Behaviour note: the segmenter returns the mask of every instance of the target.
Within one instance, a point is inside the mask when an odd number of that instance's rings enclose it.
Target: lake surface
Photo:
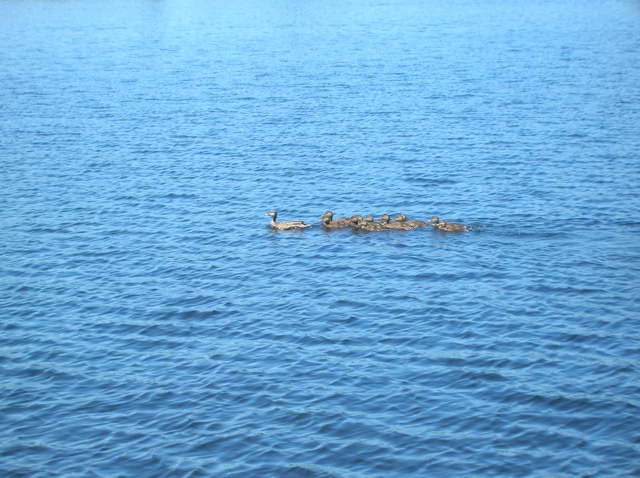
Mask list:
[[[6,477],[170,477],[640,476],[640,6],[634,1],[459,0],[19,1],[0,2],[0,469]],[[440,218],[469,225],[471,232],[451,235],[430,227],[404,232],[323,231],[317,221],[329,209],[338,217],[405,213],[412,219]],[[265,213],[277,208],[280,220],[301,219],[314,225],[305,231],[271,232]]]

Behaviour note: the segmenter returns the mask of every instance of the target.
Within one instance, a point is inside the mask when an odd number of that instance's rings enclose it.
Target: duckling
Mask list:
[[[287,230],[304,228],[311,227],[311,225],[306,224],[302,221],[293,221],[279,222],[281,223],[276,222],[277,214],[277,210],[273,210],[268,213],[264,216],[271,216],[270,226],[275,229],[282,230]]]
[[[333,214],[331,211],[327,211],[322,217],[321,220],[322,226],[326,228],[337,228],[335,229],[352,227],[356,224],[350,219],[344,218],[333,220]]]
[[[366,216],[363,220],[359,221],[356,227],[364,230],[374,232],[388,230],[382,223],[378,222],[374,222],[373,216]]]
[[[436,216],[434,216],[429,221],[434,223],[433,226],[445,231],[452,232],[463,232],[468,231],[468,228],[462,224],[442,221]]]
[[[393,221],[395,222],[390,222],[390,216],[387,214],[382,215],[378,221],[381,224],[387,229],[402,230],[409,230],[413,228],[411,225],[401,222]]]
[[[395,221],[406,225],[407,228],[410,229],[421,227],[424,227],[429,225],[429,223],[423,221],[415,220],[407,220],[406,215],[402,214],[400,214],[395,217]]]

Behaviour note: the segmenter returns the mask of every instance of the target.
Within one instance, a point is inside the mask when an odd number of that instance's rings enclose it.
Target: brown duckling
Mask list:
[[[462,224],[442,221],[438,217],[434,216],[429,220],[433,222],[433,226],[445,231],[452,232],[463,232],[468,231],[468,228]]]
[[[374,232],[387,230],[383,223],[378,222],[374,222],[373,216],[366,216],[364,219],[358,222],[356,228],[364,230]]]
[[[311,225],[306,224],[302,221],[293,221],[279,222],[281,223],[276,222],[277,214],[277,210],[273,210],[268,213],[264,216],[271,216],[270,226],[275,229],[282,230],[287,230],[304,228],[311,227]]]
[[[333,214],[331,211],[327,211],[321,218],[322,227],[329,228],[337,228],[335,229],[352,227],[356,224],[350,219],[344,218],[333,220]]]
[[[406,222],[398,222],[396,221],[390,222],[390,216],[387,214],[383,214],[378,221],[380,223],[387,229],[402,230],[409,230],[413,228],[410,224],[406,224]]]
[[[395,221],[399,223],[405,224],[407,228],[407,230],[421,227],[425,227],[429,225],[429,223],[427,222],[416,220],[407,220],[406,215],[402,214],[400,214],[395,217]]]

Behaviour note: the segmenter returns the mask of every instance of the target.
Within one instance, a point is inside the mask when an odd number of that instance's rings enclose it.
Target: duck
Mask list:
[[[424,221],[416,220],[407,220],[406,214],[400,214],[395,217],[395,221],[399,223],[404,224],[407,230],[421,227],[425,227],[429,225],[429,223]]]
[[[383,214],[378,220],[377,222],[382,224],[386,224],[389,223],[390,219],[390,216],[387,214]]]
[[[433,222],[433,226],[438,228],[441,230],[451,232],[463,232],[468,231],[468,228],[462,224],[443,221],[440,220],[437,216],[433,216],[430,220],[430,222]]]
[[[338,229],[352,227],[356,224],[350,217],[350,219],[344,218],[333,220],[333,214],[331,211],[327,211],[321,218],[322,227],[327,228],[333,228]]]
[[[310,227],[312,225],[306,224],[302,221],[293,221],[279,222],[281,223],[276,222],[277,214],[277,210],[273,210],[268,213],[264,216],[271,216],[271,220],[270,225],[273,229],[284,230],[300,229]]]
[[[410,225],[405,222],[398,222],[396,221],[390,222],[390,216],[387,214],[383,214],[378,221],[381,224],[387,229],[402,230],[409,230],[414,227]]]
[[[356,228],[361,229],[368,231],[374,232],[387,230],[383,223],[378,222],[374,222],[373,216],[367,216],[363,219],[358,221]]]

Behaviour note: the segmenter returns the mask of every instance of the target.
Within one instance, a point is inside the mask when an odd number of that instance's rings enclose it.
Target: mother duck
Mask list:
[[[279,222],[281,223],[276,222],[277,214],[277,210],[273,210],[268,213],[264,216],[270,216],[271,218],[270,226],[275,229],[282,230],[300,229],[303,228],[311,227],[311,225],[306,224],[302,221],[293,221]]]

